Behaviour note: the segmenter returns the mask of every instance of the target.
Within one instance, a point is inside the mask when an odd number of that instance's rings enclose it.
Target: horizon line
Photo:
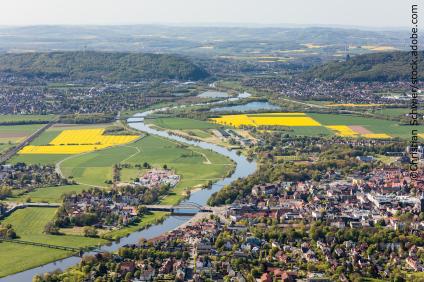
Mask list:
[[[54,27],[52,26],[63,27],[69,26],[76,27],[82,27],[86,26],[99,27],[134,26],[153,26],[176,27],[225,27],[230,28],[234,27],[245,28],[323,28],[346,29],[350,29],[382,31],[397,31],[410,29],[408,26],[375,26],[355,25],[333,24],[307,24],[285,23],[262,23],[222,22],[153,22],[149,23],[84,23],[80,24],[58,23],[53,23],[19,24],[0,24],[0,28],[6,28],[41,27]]]

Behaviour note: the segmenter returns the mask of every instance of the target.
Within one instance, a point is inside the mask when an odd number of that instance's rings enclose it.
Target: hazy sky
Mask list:
[[[380,27],[396,27],[409,26],[410,8],[410,0],[0,0],[0,25],[68,24],[126,24],[149,23],[172,23],[195,24],[228,23],[290,24],[346,25]]]

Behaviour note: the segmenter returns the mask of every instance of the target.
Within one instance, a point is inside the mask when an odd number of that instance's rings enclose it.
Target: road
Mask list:
[[[10,159],[13,156],[24,147],[26,146],[36,138],[47,129],[53,125],[57,121],[53,121],[49,123],[40,128],[22,142],[16,146],[7,151],[3,154],[0,157],[0,163],[3,163]]]

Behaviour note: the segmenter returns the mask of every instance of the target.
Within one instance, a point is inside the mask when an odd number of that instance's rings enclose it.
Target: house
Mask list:
[[[173,267],[173,263],[171,258],[168,258],[162,265],[159,270],[159,273],[164,274],[170,273],[172,271]]]
[[[295,282],[296,280],[297,274],[295,272],[289,271],[290,272],[286,271],[281,274],[281,281],[284,282]]]
[[[121,263],[119,268],[121,275],[125,275],[123,274],[130,272],[134,272],[136,266],[134,261],[126,261]]]
[[[154,276],[155,276],[156,272],[154,268],[150,265],[142,265],[141,269],[140,274],[139,280],[142,281],[152,281]]]
[[[268,184],[259,185],[255,185],[252,189],[252,194],[253,196],[257,196],[264,195],[265,196],[274,194],[277,190],[277,186],[276,184],[272,184],[266,183]]]
[[[407,265],[415,271],[423,271],[424,269],[424,268],[416,259],[412,257],[408,257],[406,260]]]

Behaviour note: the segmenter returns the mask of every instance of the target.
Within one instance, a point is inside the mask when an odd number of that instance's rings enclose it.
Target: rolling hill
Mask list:
[[[4,73],[13,75],[33,78],[74,80],[89,79],[105,81],[138,81],[146,79],[167,79],[198,80],[207,77],[208,73],[202,68],[194,64],[188,59],[175,55],[136,53],[79,51],[75,52],[64,52],[0,54],[0,73]]]
[[[303,75],[305,78],[310,79],[316,78],[326,80],[339,80],[362,81],[385,81],[408,80],[410,76],[411,70],[410,64],[411,58],[410,52],[385,52],[381,53],[375,53],[355,56],[345,61],[331,62],[307,70]],[[420,59],[418,63],[420,78],[423,78],[423,58],[424,52],[421,51],[419,55]]]

